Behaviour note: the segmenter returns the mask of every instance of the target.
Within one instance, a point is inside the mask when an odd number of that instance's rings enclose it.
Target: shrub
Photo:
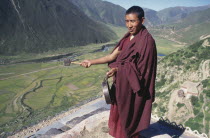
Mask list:
[[[179,108],[183,107],[185,104],[178,103],[177,106]]]
[[[200,104],[198,102],[198,98],[194,96],[191,97],[191,102],[194,107],[196,104]]]
[[[205,80],[204,81],[203,79],[202,84],[204,88],[208,86],[209,84],[210,86],[209,80],[207,79]]]

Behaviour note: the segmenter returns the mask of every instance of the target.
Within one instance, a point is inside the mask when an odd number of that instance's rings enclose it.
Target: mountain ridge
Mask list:
[[[115,25],[123,26],[125,25],[124,20],[124,15],[126,11],[127,10],[118,5],[110,3],[110,2],[99,0],[85,0],[87,1],[81,0],[68,0],[71,1],[83,11],[86,15],[90,17],[94,20],[97,20],[105,23],[109,23]],[[181,6],[165,8],[165,9],[157,11],[147,8],[141,7],[144,9],[145,13],[146,20],[145,21],[145,25],[148,27],[153,27],[157,25],[162,25],[180,22],[181,20],[185,18],[191,13],[204,10],[210,8],[210,5],[205,5],[203,6],[191,7],[187,7]]]
[[[125,9],[118,5],[116,5],[106,1],[96,0],[68,0],[77,6],[80,9],[89,17],[95,20],[100,21],[105,23],[109,23],[115,25],[124,26],[124,17]]]
[[[116,34],[107,27],[101,24],[90,19],[74,5],[66,0],[57,1],[55,0],[46,1],[48,0],[40,1],[16,1],[12,0],[10,1],[4,0],[0,2],[0,14],[3,19],[0,23],[0,29],[2,30],[0,33],[0,54],[13,54],[19,52],[30,52],[34,53],[47,51],[64,47],[69,47],[77,45],[85,45],[89,43],[97,43],[106,42],[116,38]]]
[[[186,7],[182,6],[172,7],[166,8],[162,10],[158,11],[158,17],[162,20],[162,24],[176,23],[177,21],[181,20],[191,13],[193,12],[200,11],[210,8],[210,5],[203,5],[205,6],[190,7]]]

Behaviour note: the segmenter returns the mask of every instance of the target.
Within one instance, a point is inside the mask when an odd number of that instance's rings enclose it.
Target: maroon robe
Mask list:
[[[141,30],[135,36],[130,42],[126,42],[130,34],[128,33],[124,36],[116,46],[115,50],[118,46],[121,52],[115,61],[108,65],[112,68],[117,67],[118,69],[117,73],[116,73],[113,85],[116,88],[115,93],[115,102],[111,106],[109,122],[110,134],[117,138],[123,138],[132,137],[142,130],[147,128],[149,126],[150,122],[152,106],[152,102],[154,101],[155,91],[156,66],[157,64],[157,55],[155,41],[145,27],[143,26]]]

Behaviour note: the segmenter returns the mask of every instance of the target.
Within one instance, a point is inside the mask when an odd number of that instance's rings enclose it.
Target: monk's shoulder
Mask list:
[[[152,42],[156,42],[155,41],[152,35],[148,32],[146,36],[147,40]]]
[[[151,34],[149,32],[146,36],[146,38],[148,46],[146,47],[151,47],[152,48],[156,47],[155,41]]]

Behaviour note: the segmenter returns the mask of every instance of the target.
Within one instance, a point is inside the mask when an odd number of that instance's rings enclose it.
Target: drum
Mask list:
[[[108,79],[108,77],[105,77],[102,83],[102,89],[105,100],[107,104],[111,104],[112,102],[111,97],[111,93],[110,95],[111,90],[109,86]]]

